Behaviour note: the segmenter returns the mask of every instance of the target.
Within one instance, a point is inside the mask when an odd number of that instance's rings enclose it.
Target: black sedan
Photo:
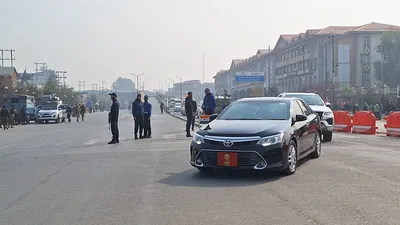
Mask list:
[[[190,146],[191,165],[202,171],[208,171],[219,169],[280,170],[289,175],[296,172],[298,160],[310,155],[314,158],[319,158],[321,151],[321,133],[319,117],[313,112],[309,106],[300,99],[292,98],[261,97],[263,98],[249,98],[241,99],[231,104],[218,115],[210,115],[210,123],[195,133]]]

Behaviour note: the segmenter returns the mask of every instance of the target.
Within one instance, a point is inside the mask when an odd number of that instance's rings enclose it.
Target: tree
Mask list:
[[[119,77],[112,85],[113,88],[117,91],[131,91],[135,90],[135,84],[131,79],[127,78],[125,78]]]
[[[93,103],[97,103],[98,99],[96,94],[93,94],[89,97],[92,99]]]
[[[377,51],[382,55],[384,60],[375,61],[374,66],[376,79],[379,81],[383,81],[382,85],[386,84],[391,87],[395,87],[400,84],[400,32],[389,32],[382,35],[380,43],[377,47]],[[383,69],[383,75],[381,74]]]

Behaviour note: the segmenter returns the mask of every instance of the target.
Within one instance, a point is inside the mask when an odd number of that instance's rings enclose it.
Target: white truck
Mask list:
[[[61,100],[57,97],[53,96],[42,96],[42,100],[45,99],[42,103],[38,108],[36,123],[50,123],[48,122],[53,121],[56,123],[65,122],[66,118],[66,110],[65,105],[63,105]]]

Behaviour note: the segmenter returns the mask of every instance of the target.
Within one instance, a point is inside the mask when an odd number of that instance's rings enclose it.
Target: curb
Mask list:
[[[186,122],[187,120],[184,118],[171,113],[167,110],[165,110],[166,113],[173,117],[181,120]],[[195,126],[199,128],[203,127],[202,126],[200,123],[196,122],[195,121]]]

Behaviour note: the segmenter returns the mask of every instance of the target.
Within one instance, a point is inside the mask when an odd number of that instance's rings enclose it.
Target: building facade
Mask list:
[[[0,67],[0,90],[5,91],[13,91],[17,86],[18,74],[15,68],[13,67]]]
[[[260,96],[258,89],[263,88],[265,96],[274,95],[274,93],[299,91],[306,92],[317,92],[327,99],[333,98],[334,90],[339,92],[345,88],[369,88],[373,86],[383,86],[376,78],[374,64],[384,58],[378,50],[382,35],[386,32],[400,32],[400,26],[376,23],[370,23],[360,26],[331,26],[321,29],[311,29],[299,34],[280,35],[273,51],[260,50],[253,56],[247,59],[237,60],[232,60],[229,70],[221,71],[214,77],[217,90],[225,89],[236,98]],[[235,78],[238,72],[265,72],[265,82],[237,82]]]

